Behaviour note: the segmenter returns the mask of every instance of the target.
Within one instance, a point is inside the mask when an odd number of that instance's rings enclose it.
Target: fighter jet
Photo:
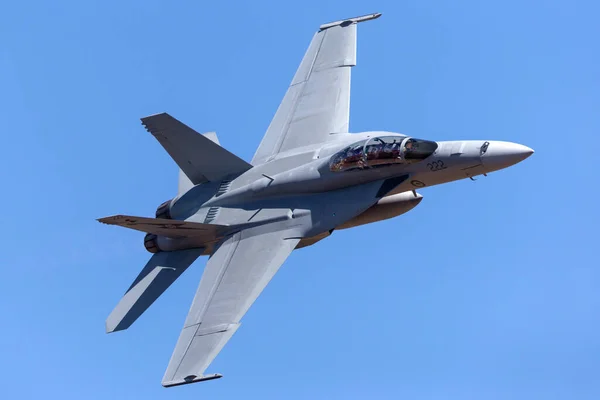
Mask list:
[[[145,232],[144,245],[152,256],[106,321],[107,333],[126,329],[200,256],[209,256],[195,296],[162,381],[162,386],[169,387],[220,378],[221,374],[205,374],[206,369],[239,327],[242,318],[293,250],[313,245],[337,231],[395,217],[413,209],[422,199],[417,189],[486,174],[511,166],[530,156],[534,150],[519,144],[493,140],[433,141],[385,131],[349,132],[349,116],[351,68],[356,65],[356,33],[358,23],[381,17],[378,13],[323,24],[315,34],[251,162],[245,161],[221,147],[215,133],[201,134],[164,112],[141,119],[143,125],[159,142],[179,167],[178,195],[158,206],[155,218],[120,215],[101,218],[100,222]]]

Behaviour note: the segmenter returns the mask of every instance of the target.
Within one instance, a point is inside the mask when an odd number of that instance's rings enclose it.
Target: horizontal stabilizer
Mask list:
[[[250,169],[252,165],[231,153],[212,140],[212,135],[202,135],[166,113],[162,113],[140,119],[142,123],[149,132],[155,137],[194,185],[209,181],[219,181],[230,175],[238,175]]]
[[[192,237],[201,239],[204,238],[208,241],[215,240],[223,236],[223,235],[229,227],[225,225],[209,224],[177,220],[120,215],[116,215],[98,219],[99,222],[106,224],[119,226],[157,235],[171,237]]]
[[[121,300],[106,320],[106,333],[128,329],[153,303],[202,253],[203,249],[186,250],[160,253],[153,255],[146,265],[142,270]]]

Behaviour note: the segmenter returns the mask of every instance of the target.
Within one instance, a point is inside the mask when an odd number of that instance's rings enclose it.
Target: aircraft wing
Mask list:
[[[274,231],[269,231],[267,225],[244,230],[236,233],[224,241],[208,260],[197,291],[162,382],[163,386],[167,387],[220,378],[218,374],[206,376],[202,374],[240,325],[240,320],[299,242],[290,229]]]
[[[253,158],[252,164],[257,165],[272,160],[278,153],[301,147],[326,141],[330,134],[348,132],[350,99],[350,68],[356,64],[356,23],[377,18],[382,14],[376,13],[321,25],[320,29],[314,36],[279,107],[268,128],[266,133]]]

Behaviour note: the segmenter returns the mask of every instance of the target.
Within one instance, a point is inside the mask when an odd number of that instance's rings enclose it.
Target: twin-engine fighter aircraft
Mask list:
[[[98,221],[146,232],[144,244],[152,256],[106,321],[107,333],[126,329],[201,255],[209,256],[202,278],[162,382],[167,387],[220,378],[220,374],[204,375],[206,369],[239,327],[241,319],[293,250],[314,244],[338,229],[345,229],[398,216],[414,208],[423,199],[416,189],[480,175],[511,166],[530,156],[534,150],[522,145],[508,142],[481,140],[437,142],[384,131],[349,133],[350,71],[356,63],[356,32],[358,23],[378,18],[380,13],[323,24],[314,36],[272,121],[251,162],[246,162],[221,147],[214,133],[200,134],[166,113],[141,118],[143,125],[160,143],[180,168],[178,196],[158,206],[155,218],[120,215],[103,218]]]

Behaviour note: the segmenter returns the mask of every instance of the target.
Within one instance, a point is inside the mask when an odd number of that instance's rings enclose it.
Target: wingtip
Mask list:
[[[163,387],[167,388],[189,384],[199,382],[211,380],[222,378],[223,376],[222,374],[216,373],[217,374],[196,376],[197,375],[190,375],[182,379],[166,381],[163,380],[161,383]]]
[[[351,18],[344,19],[320,25],[320,30],[324,30],[338,25],[347,24],[358,23],[379,18],[383,13],[371,13],[373,14],[368,14]]]

